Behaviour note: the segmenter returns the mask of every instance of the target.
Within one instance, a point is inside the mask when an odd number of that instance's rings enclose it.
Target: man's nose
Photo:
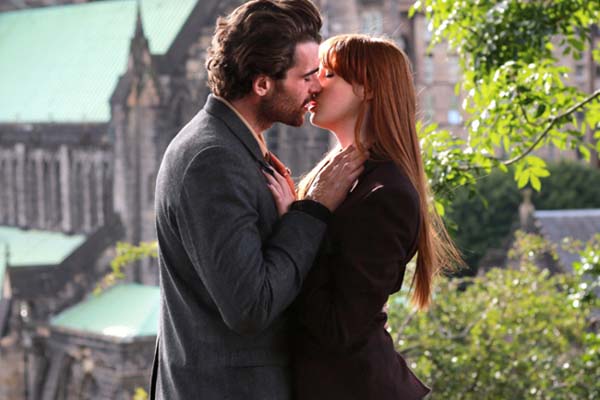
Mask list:
[[[311,85],[309,91],[312,94],[318,94],[322,89],[322,87],[317,75],[315,73],[311,78]]]

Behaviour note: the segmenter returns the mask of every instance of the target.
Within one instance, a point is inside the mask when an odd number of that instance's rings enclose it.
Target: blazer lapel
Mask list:
[[[252,133],[240,118],[225,104],[221,101],[217,99],[211,94],[208,98],[204,108],[206,112],[223,121],[229,129],[242,143],[249,152],[259,163],[264,164],[264,159],[261,151],[256,139]]]

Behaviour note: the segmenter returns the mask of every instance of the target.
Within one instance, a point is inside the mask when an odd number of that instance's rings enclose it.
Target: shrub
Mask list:
[[[535,256],[551,250],[541,237],[518,233],[513,253],[516,265],[514,269],[492,269],[486,275],[474,278],[442,279],[434,294],[434,303],[428,312],[415,313],[406,306],[401,294],[389,302],[390,330],[398,349],[405,355],[417,374],[433,388],[432,399],[600,399],[600,340],[598,334],[588,330],[593,301],[583,301],[582,288],[589,288],[589,279],[583,280],[582,275],[550,275],[547,270],[539,268]],[[589,245],[586,255],[595,260],[595,269],[599,270],[600,239],[591,254]]]

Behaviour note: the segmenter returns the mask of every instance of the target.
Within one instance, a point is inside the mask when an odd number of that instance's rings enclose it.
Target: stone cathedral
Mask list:
[[[132,1],[109,1],[67,6],[49,7],[3,14],[1,23],[8,26],[11,36],[17,38],[5,52],[15,56],[0,74],[4,93],[0,105],[0,224],[25,228],[88,234],[118,218],[125,228],[125,240],[133,243],[154,239],[153,204],[154,178],[164,150],[177,131],[201,108],[208,93],[205,83],[204,54],[217,16],[237,2],[183,0],[175,2],[144,0],[136,20],[136,3]],[[299,173],[306,171],[329,147],[329,135],[309,127],[287,136],[286,127],[275,127],[268,136],[271,147]],[[151,274],[140,273],[136,278],[148,284],[156,281]],[[20,48],[27,48],[29,64],[17,56]],[[64,32],[57,33],[53,30],[60,24]]]

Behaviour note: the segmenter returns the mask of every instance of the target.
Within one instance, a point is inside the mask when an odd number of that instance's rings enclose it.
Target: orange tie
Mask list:
[[[290,175],[290,171],[272,152],[268,152],[266,157],[269,164],[281,175],[285,178],[293,194],[296,195],[296,191],[294,182]]]

